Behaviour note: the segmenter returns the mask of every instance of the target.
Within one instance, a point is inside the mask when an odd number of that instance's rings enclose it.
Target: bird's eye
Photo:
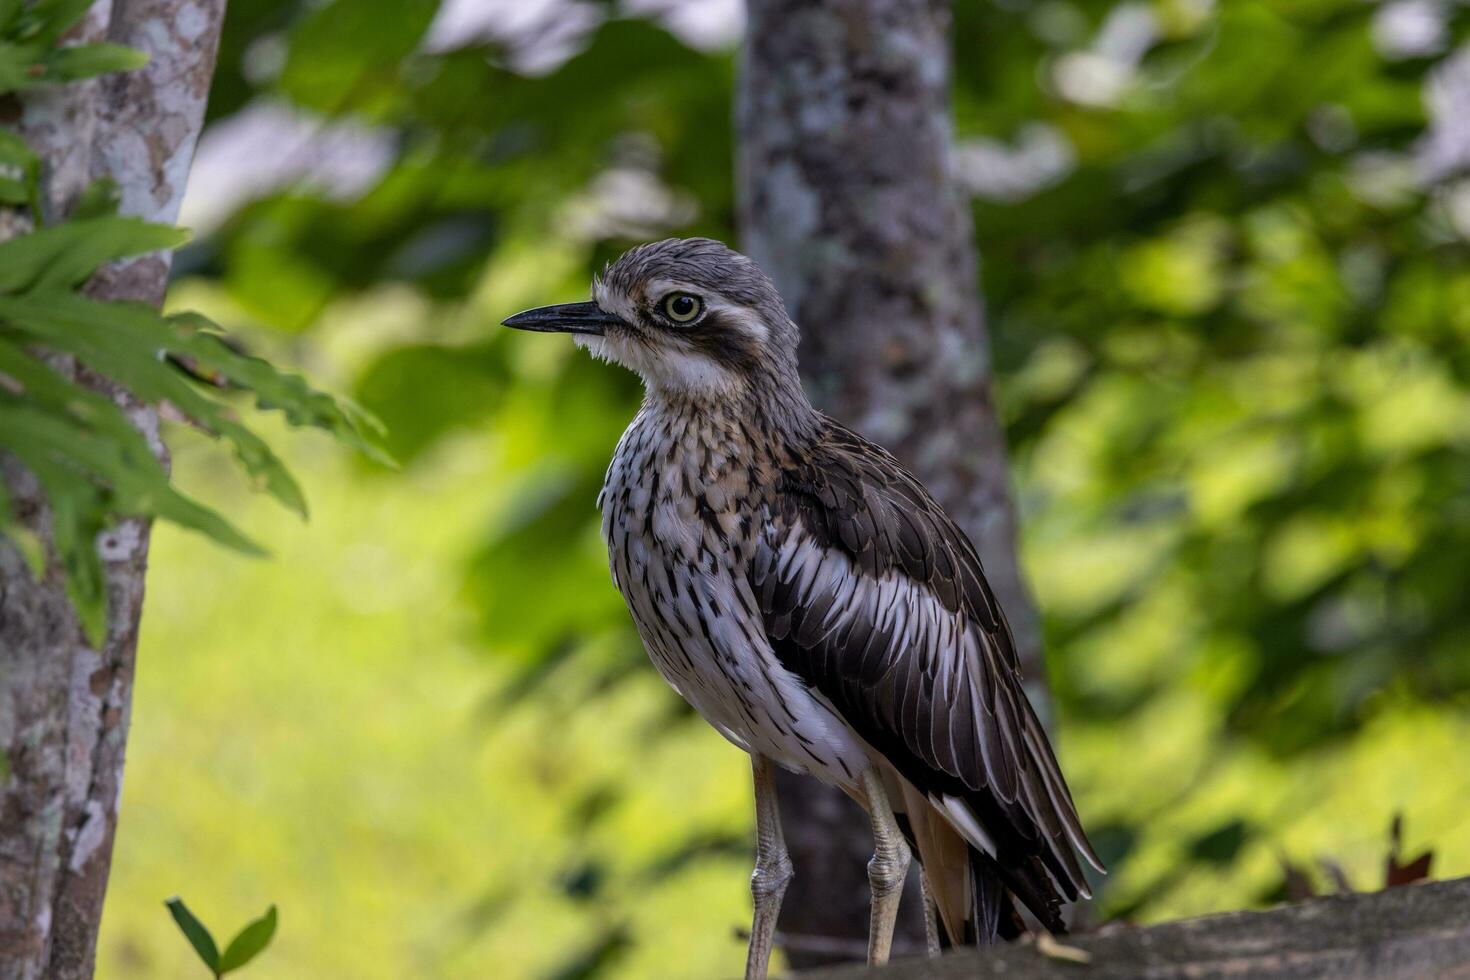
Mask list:
[[[671,320],[677,323],[689,323],[699,316],[703,308],[701,300],[697,297],[687,293],[678,292],[671,294],[662,301],[663,313]]]

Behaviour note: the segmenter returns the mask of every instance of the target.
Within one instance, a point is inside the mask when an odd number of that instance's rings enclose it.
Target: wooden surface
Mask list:
[[[1212,980],[1395,980],[1413,978],[1470,978],[1470,877],[1397,888],[1378,893],[1331,896],[1265,911],[1231,913],[1137,928],[1126,927],[1066,940],[1093,955],[1087,966],[1042,956],[1033,943],[958,953],[934,960],[916,959],[896,961],[885,968],[841,967],[799,974],[805,980],[950,980],[1003,977],[1013,980]]]

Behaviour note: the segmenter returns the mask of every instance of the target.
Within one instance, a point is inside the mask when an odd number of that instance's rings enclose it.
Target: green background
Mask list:
[[[648,668],[607,576],[592,503],[608,456],[638,397],[634,380],[553,340],[512,335],[495,324],[517,308],[584,297],[591,272],[630,243],[672,233],[732,239],[732,51],[683,41],[660,22],[592,3],[564,61],[523,37],[425,42],[437,5],[422,0],[242,1],[231,4],[211,111],[212,138],[263,111],[296,119],[303,143],[262,141],[224,174],[200,237],[179,256],[170,307],[205,311],[250,347],[379,413],[402,470],[381,469],[319,436],[265,427],[304,485],[313,513],[305,526],[243,485],[199,434],[171,431],[178,482],[273,549],[272,560],[247,561],[167,525],[156,531],[120,831],[101,943],[101,977],[197,977],[200,969],[161,904],[175,892],[225,936],[275,901],[282,919],[274,945],[247,969],[262,977],[687,977],[737,974],[748,907],[749,787],[744,758],[684,708]],[[1470,873],[1470,601],[1470,211],[1451,120],[1430,111],[1455,81],[1466,13],[1446,5],[1428,45],[1395,47],[1387,8],[1343,0],[1105,3],[957,3],[955,114],[962,151],[1010,166],[1005,181],[960,166],[973,187],[983,289],[1023,521],[1023,560],[1043,613],[1061,756],[1082,813],[1113,872],[1099,890],[1099,915],[1145,921],[1280,901],[1285,858],[1328,887],[1318,860],[1336,862],[1360,890],[1381,886],[1390,819],[1402,812],[1409,855],[1432,848],[1436,876]],[[343,133],[371,144],[384,166],[349,191],[322,144]],[[258,156],[292,179],[231,198]]]

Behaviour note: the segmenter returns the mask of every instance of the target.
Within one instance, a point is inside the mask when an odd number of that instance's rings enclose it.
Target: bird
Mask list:
[[[652,662],[670,685],[723,736],[752,757],[756,835],[746,980],[766,977],[780,904],[794,872],[777,811],[774,766],[808,774],[838,787],[866,810],[873,832],[868,960],[888,960],[903,881],[915,856],[921,867],[931,955],[939,945],[982,945],[1015,938],[1026,929],[1017,902],[1050,934],[1063,932],[1062,903],[1090,895],[1082,861],[1102,872],[1044,730],[1027,698],[1011,630],[971,542],[924,486],[887,451],[814,408],[802,386],[797,359],[799,332],[772,281],[753,260],[710,238],[676,238],[634,246],[593,277],[590,301],[540,307],[504,319],[505,327],[568,334],[592,356],[633,370],[644,381],[642,404],[616,446],[598,501],[611,572]]]

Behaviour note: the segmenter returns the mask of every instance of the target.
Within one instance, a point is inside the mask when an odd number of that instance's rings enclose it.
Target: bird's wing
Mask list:
[[[1042,728],[1025,696],[1011,633],[970,542],[923,487],[890,454],[830,420],[817,449],[783,472],[765,534],[754,549],[749,576],[774,650],[785,666],[827,697],[855,730],[948,817],[971,843],[1017,877],[1006,883],[1044,921],[1055,918],[1056,897],[1046,873],[1069,899],[1087,891],[1074,849],[1099,868]]]

